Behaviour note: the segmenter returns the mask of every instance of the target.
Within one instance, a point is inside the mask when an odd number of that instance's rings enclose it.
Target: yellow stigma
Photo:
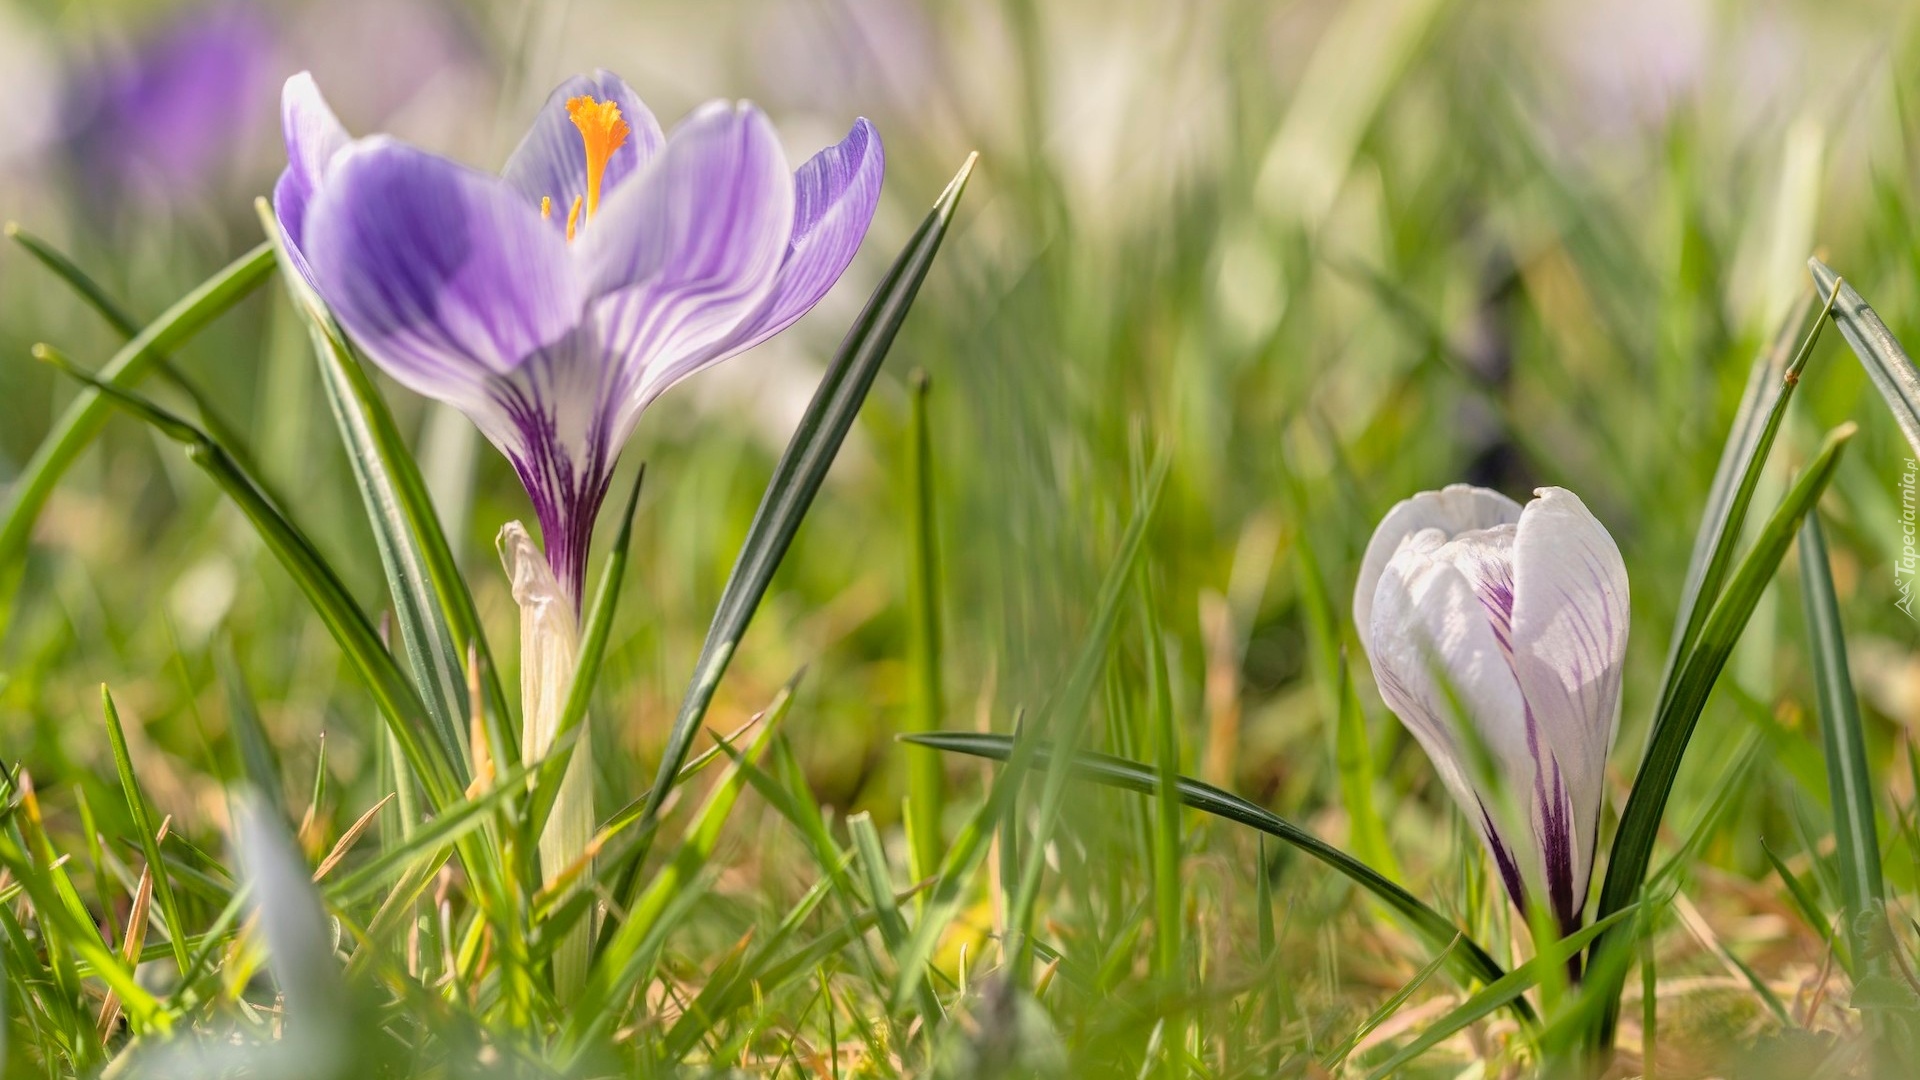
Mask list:
[[[585,95],[571,98],[566,102],[569,118],[582,135],[586,157],[587,187],[585,198],[585,212],[588,219],[596,212],[604,173],[613,153],[624,144],[631,130],[622,118],[618,104],[611,101],[602,102]]]

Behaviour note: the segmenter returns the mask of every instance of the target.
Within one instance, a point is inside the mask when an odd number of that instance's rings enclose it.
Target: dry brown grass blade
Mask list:
[[[313,873],[313,881],[318,882],[336,867],[371,825],[379,812],[396,798],[395,793],[390,793],[364,813],[345,831]]]

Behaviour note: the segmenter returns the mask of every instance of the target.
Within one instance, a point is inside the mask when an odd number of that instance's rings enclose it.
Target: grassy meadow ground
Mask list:
[[[1632,637],[1600,846],[1602,867],[1650,734],[1710,492],[1755,362],[1821,319],[1806,258],[1818,252],[1911,347],[1920,343],[1920,14],[1898,0],[1685,2],[790,0],[273,4],[259,9],[270,57],[221,125],[232,141],[184,184],[134,183],[129,141],[72,136],[64,74],[215,9],[11,0],[0,6],[0,214],[66,254],[141,326],[262,239],[253,204],[282,165],[275,113],[280,78],[310,66],[357,134],[381,129],[492,168],[557,78],[601,65],[622,73],[667,125],[707,97],[750,97],[769,110],[797,160],[868,115],[888,146],[887,184],[864,250],[836,291],[790,333],[667,394],[639,424],[600,525],[590,583],[616,545],[622,491],[646,463],[623,583],[589,709],[597,811],[616,828],[589,878],[611,940],[587,1001],[555,999],[539,962],[559,901],[516,880],[509,850],[527,811],[513,783],[453,827],[396,775],[382,704],[254,522],[172,440],[116,410],[64,474],[0,578],[0,1073],[12,1076],[1425,1076],[1573,1074],[1598,1004],[1547,963],[1524,969],[1528,1019],[1488,998],[1416,920],[1281,838],[1173,799],[1172,770],[1220,787],[1362,859],[1514,968],[1535,950],[1424,753],[1378,699],[1349,615],[1359,555],[1382,512],[1411,493],[1465,480],[1522,497],[1548,483],[1576,490],[1619,542],[1632,584]],[[1609,1076],[1891,1076],[1916,1010],[1920,940],[1920,625],[1909,611],[1916,451],[1857,353],[1830,324],[1811,352],[1738,534],[1751,546],[1832,428],[1859,425],[1819,501],[1835,607],[1790,551],[1744,626],[1687,746],[1652,853],[1663,892],[1642,902]],[[178,346],[138,391],[213,432],[325,560],[368,622],[391,626],[388,581],[302,316],[272,277]],[[651,833],[616,813],[647,793],[763,491],[838,343],[969,152],[981,155],[919,296],[702,720],[695,761]],[[377,385],[421,471],[513,703],[518,619],[492,539],[529,507],[507,464],[465,424],[380,377]],[[125,338],[21,241],[0,244],[0,508],[79,387],[29,352],[42,341],[96,371]],[[1823,723],[1861,732],[1889,928],[1868,955],[1842,930],[1861,862],[1841,846]],[[1041,754],[1013,784],[996,764],[899,743],[903,730],[1013,733],[1017,727],[1142,762],[1145,794],[1074,779]],[[1842,640],[1852,683],[1823,708],[1815,654]]]

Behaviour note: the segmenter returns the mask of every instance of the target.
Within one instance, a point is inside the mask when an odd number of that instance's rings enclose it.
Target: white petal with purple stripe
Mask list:
[[[1516,906],[1538,896],[1566,931],[1578,926],[1589,885],[1606,758],[1616,728],[1628,619],[1628,593],[1624,565],[1610,536],[1576,496],[1560,488],[1543,488],[1525,509],[1496,492],[1457,485],[1406,500],[1389,512],[1368,546],[1354,602],[1356,619],[1383,698],[1426,750],[1451,794],[1481,831]],[[1475,767],[1474,745],[1483,747],[1492,771]]]

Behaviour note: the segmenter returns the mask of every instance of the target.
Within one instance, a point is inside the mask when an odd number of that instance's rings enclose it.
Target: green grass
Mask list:
[[[1699,40],[1616,13],[1567,27],[1550,10],[1413,0],[1328,4],[732,3],[571,14],[472,5],[484,81],[512,132],[553,75],[541,41],[566,39],[570,61],[621,70],[669,121],[704,96],[753,96],[795,140],[871,115],[889,150],[882,211],[842,290],[788,335],[661,399],[629,446],[597,543],[580,678],[550,758],[520,762],[515,610],[490,539],[528,507],[499,455],[378,374],[264,246],[253,200],[278,167],[271,131],[248,134],[247,166],[174,201],[105,215],[51,166],[7,174],[0,295],[0,1075],[1114,1077],[1570,1075],[1880,1076],[1920,1047],[1920,668],[1903,595],[1903,476],[1920,450],[1920,380],[1904,346],[1920,335],[1920,23],[1891,0],[1704,11]],[[1618,539],[1632,581],[1633,635],[1586,930],[1537,947],[1419,748],[1381,704],[1348,612],[1361,550],[1383,511],[1405,495],[1465,479],[1521,496],[1547,483],[1576,490]],[[600,831],[570,880],[542,884],[536,842],[570,755],[589,750]],[[577,927],[599,927],[585,989],[561,1001],[549,958]],[[5,10],[53,48],[79,48],[76,17],[35,4]],[[100,17],[136,33],[148,17],[126,5]]]

